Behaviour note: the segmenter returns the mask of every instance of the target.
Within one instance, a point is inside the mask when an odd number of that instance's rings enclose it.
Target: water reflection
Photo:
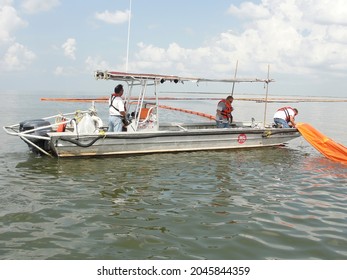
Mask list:
[[[317,156],[313,156],[306,158],[303,162],[303,170],[310,172],[316,172],[318,177],[319,176],[333,177],[341,179],[346,179],[346,185],[347,183],[347,166],[337,162],[334,162],[324,157],[319,154],[315,155]]]

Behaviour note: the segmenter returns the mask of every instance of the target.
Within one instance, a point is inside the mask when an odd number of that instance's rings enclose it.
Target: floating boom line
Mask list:
[[[334,141],[320,132],[310,125],[306,123],[297,123],[296,127],[305,139],[309,143],[324,156],[331,160],[342,163],[347,165],[347,148],[341,144]]]
[[[297,98],[272,97],[267,99],[267,102],[285,103],[290,102],[347,102],[347,99],[318,98],[309,97]],[[89,102],[105,103],[108,101],[108,97],[84,98],[69,98],[43,97],[39,100],[43,101],[64,102],[82,102],[80,103]],[[181,101],[188,100],[220,100],[220,97],[163,97],[159,97],[158,100],[178,100],[176,101],[183,100]],[[234,97],[234,100],[245,101],[265,102],[266,100],[265,98],[251,97]],[[144,100],[155,100],[155,97],[148,97]],[[137,98],[130,98],[134,100],[137,100]],[[218,93],[221,94],[229,94],[227,93]]]

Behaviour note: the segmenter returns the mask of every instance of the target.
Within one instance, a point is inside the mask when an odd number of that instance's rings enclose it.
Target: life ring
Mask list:
[[[101,120],[102,119],[96,116],[93,116],[91,117],[94,122],[94,124],[97,130],[98,129],[101,127],[103,127],[103,121]]]

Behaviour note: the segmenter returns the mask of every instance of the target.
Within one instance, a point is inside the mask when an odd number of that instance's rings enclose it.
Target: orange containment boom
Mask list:
[[[216,120],[215,116],[208,114],[200,112],[198,112],[186,109],[178,108],[165,105],[159,105],[160,109],[161,108],[172,110],[178,111],[190,114],[192,114],[207,118],[211,120]]]
[[[299,123],[295,126],[306,140],[308,142],[322,154],[329,159],[340,163],[347,164],[347,148],[341,144],[335,142],[314,128],[310,125],[306,123]]]

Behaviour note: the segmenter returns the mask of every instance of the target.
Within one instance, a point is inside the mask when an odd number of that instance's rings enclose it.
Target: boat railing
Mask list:
[[[35,134],[40,131],[47,130],[47,134],[51,131],[56,131],[57,127],[61,125],[71,124],[76,131],[76,115],[83,115],[88,113],[92,115],[96,115],[96,111],[93,109],[83,111],[77,111],[72,113],[68,113],[62,114],[62,113],[47,117],[42,118],[39,120],[44,120],[48,121],[54,118],[54,123],[51,123],[48,125],[41,126],[23,131],[20,130],[21,123],[2,127],[7,134],[19,137],[29,145],[35,148],[41,152],[49,156],[53,156],[33,142],[35,138],[36,139],[50,141],[50,136]],[[30,120],[27,121],[30,122]]]
[[[69,113],[59,114],[47,117],[40,118],[43,120],[48,120],[55,119],[55,122],[50,124],[51,125],[42,126],[28,130],[24,131],[19,131],[20,125],[20,123],[15,124],[7,126],[4,126],[3,128],[7,134],[11,135],[20,136],[25,136],[40,139],[45,139],[45,140],[49,137],[44,137],[30,134],[37,131],[52,128],[54,128],[62,124],[66,124],[71,123],[71,121],[75,118],[66,118],[69,116],[75,116],[77,112],[72,112],[74,113]],[[78,111],[79,114],[83,114],[90,113],[90,110],[87,110],[83,111]],[[58,118],[63,121],[57,121]]]
[[[31,134],[27,133],[32,133],[41,130],[49,128],[53,126],[53,125],[39,127],[37,128],[21,132],[20,133],[19,128],[20,124],[16,124],[14,125],[8,126],[4,126],[3,128],[7,134],[20,137],[24,142],[42,152],[42,153],[51,157],[53,156],[37,145],[32,141],[30,140],[37,139],[45,140],[49,141],[51,139],[47,136],[43,136]]]

